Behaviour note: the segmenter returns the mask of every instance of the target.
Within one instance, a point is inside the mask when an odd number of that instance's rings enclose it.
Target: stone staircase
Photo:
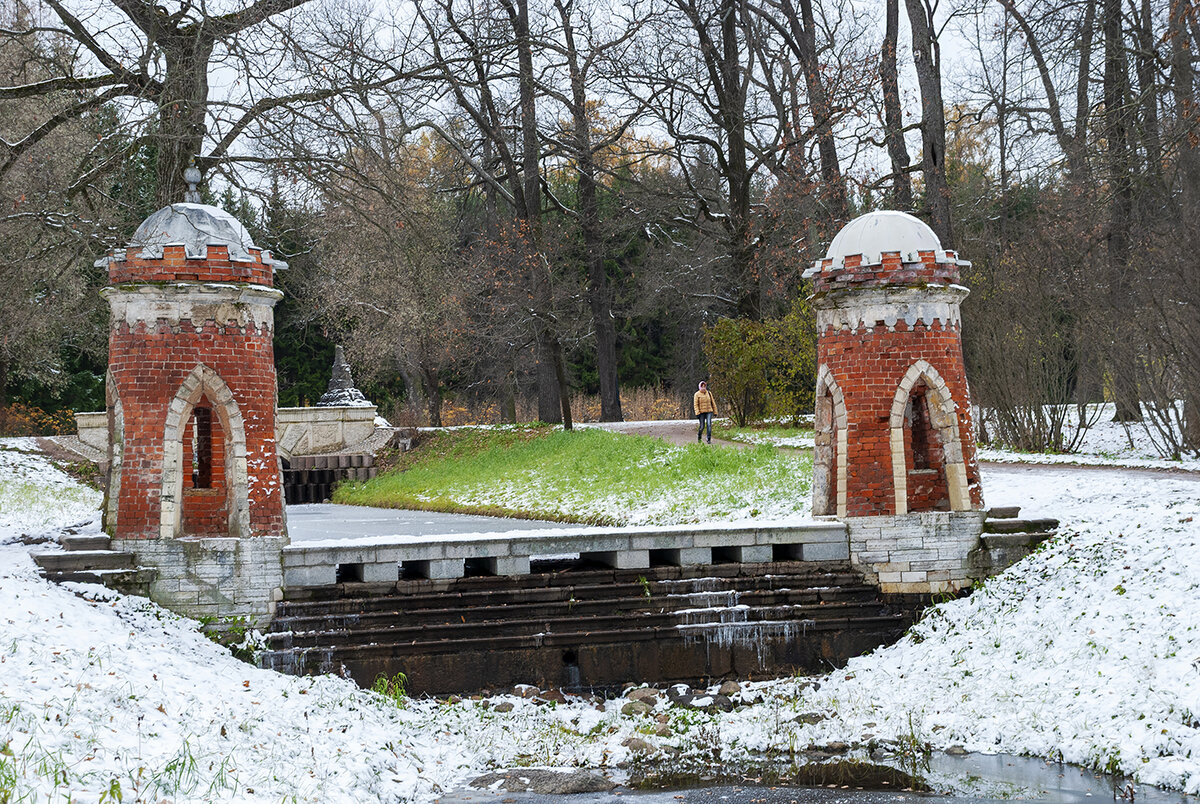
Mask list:
[[[523,682],[569,689],[612,686],[633,679],[663,683],[694,682],[725,675],[746,678],[828,667],[899,637],[912,621],[911,612],[890,608],[849,564],[790,562],[619,570],[563,564],[520,577],[468,577],[449,581],[403,580],[391,585],[345,583],[280,603],[269,633],[262,666],[291,673],[345,673],[367,686],[379,675],[406,674],[410,691],[431,694],[504,687]]]
[[[325,455],[295,456],[284,464],[283,481],[286,503],[290,505],[301,503],[321,503],[330,499],[334,485],[345,480],[366,480],[376,477],[375,457],[369,453],[340,453]]]
[[[125,593],[148,596],[150,586],[157,577],[157,571],[152,568],[139,567],[134,564],[134,554],[111,550],[111,539],[105,534],[67,535],[60,539],[63,552],[37,552],[30,554],[46,579],[56,582],[76,582],[101,584]]]
[[[977,580],[995,575],[1030,554],[1038,545],[1058,534],[1059,520],[1050,518],[1030,519],[1019,519],[1020,507],[990,507],[984,521],[981,547],[973,552],[970,558],[972,577]]]

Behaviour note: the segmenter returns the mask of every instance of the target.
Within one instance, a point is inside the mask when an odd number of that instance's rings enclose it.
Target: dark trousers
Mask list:
[[[707,430],[707,440],[711,443],[712,429],[712,425],[714,414],[710,412],[708,413],[702,413],[697,416],[699,424],[698,437],[698,442]]]

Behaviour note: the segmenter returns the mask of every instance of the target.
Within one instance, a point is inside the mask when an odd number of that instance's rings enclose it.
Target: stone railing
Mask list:
[[[371,436],[375,428],[376,406],[364,406],[277,408],[276,439],[281,456],[288,459],[294,455],[307,455],[336,452],[363,441]],[[75,413],[78,435],[82,442],[103,452],[107,450],[108,435],[106,412]]]
[[[530,574],[531,558],[575,555],[620,569],[647,568],[654,565],[701,566],[717,563],[760,563],[785,560],[816,561],[847,561],[850,557],[847,525],[835,521],[786,524],[712,526],[630,527],[610,529],[588,528],[409,537],[371,537],[355,540],[324,540],[295,543],[283,549],[284,583],[287,588],[331,585],[343,581],[395,583],[400,576],[445,579],[463,577],[467,572],[507,576]]]
[[[293,455],[308,455],[338,451],[363,441],[372,435],[375,427],[376,406],[345,406],[282,408],[277,409],[277,445],[282,457],[289,458]]]

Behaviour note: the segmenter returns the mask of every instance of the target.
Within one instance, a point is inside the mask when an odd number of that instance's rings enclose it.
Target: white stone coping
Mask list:
[[[365,421],[373,424],[377,409],[375,405],[369,403],[365,405],[339,406],[281,407],[277,409],[277,425],[291,424],[326,423],[356,421]]]
[[[283,566],[291,586],[319,585],[329,574],[306,572],[318,568],[332,570],[339,564],[394,565],[405,562],[475,559],[518,559],[575,553],[586,554],[626,553],[656,550],[679,550],[788,545],[827,545],[831,548],[820,555],[833,560],[849,558],[849,538],[847,526],[840,521],[806,521],[781,523],[693,525],[657,527],[581,528],[466,534],[407,536],[402,535],[308,541],[283,548]]]

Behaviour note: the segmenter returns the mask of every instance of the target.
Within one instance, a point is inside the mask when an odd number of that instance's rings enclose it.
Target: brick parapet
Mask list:
[[[958,259],[955,251],[938,251],[930,250],[913,253],[885,252],[878,255],[849,255],[838,258],[826,257],[816,263],[807,275],[813,279],[814,291],[818,294],[851,287],[856,288],[944,285],[954,285],[960,281],[960,266],[970,264]]]
[[[253,246],[248,248],[249,259],[231,259],[228,246],[214,244],[206,247],[203,255],[187,255],[184,245],[168,245],[161,247],[162,255],[158,256],[140,246],[133,246],[113,250],[107,259],[110,283],[117,284],[132,282],[170,282],[181,281],[243,283],[272,287],[275,263],[268,252]]]

